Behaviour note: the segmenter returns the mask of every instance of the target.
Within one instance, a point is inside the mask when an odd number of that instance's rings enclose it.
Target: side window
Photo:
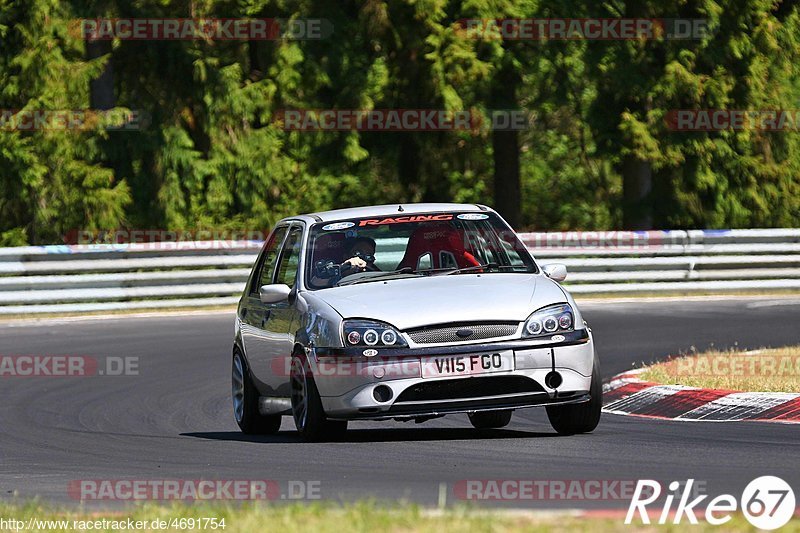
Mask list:
[[[272,283],[272,281],[279,249],[287,230],[287,226],[283,226],[276,229],[266,246],[260,265],[260,271],[255,278],[255,282],[251,288],[251,293],[258,294],[260,287]]]
[[[295,225],[291,230],[284,246],[280,259],[277,271],[276,283],[283,283],[293,288],[297,277],[302,241],[302,235],[303,231],[301,227]]]

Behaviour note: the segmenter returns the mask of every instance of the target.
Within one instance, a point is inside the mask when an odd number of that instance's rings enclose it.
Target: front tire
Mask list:
[[[283,418],[279,415],[263,415],[259,412],[258,405],[260,396],[252,381],[251,375],[245,359],[237,347],[234,351],[232,365],[232,396],[234,415],[237,424],[242,432],[246,434],[276,434],[279,430]]]
[[[297,430],[305,441],[318,441],[335,439],[341,437],[347,429],[347,421],[338,421],[328,420],[325,415],[320,396],[309,367],[307,359],[302,355],[293,355],[290,374],[292,412]]]
[[[597,357],[595,353],[590,389],[590,401],[582,403],[558,406],[550,406],[546,408],[549,420],[552,426],[559,434],[569,435],[592,432],[597,426],[601,417],[602,401],[602,386]]]
[[[497,429],[507,426],[510,422],[513,410],[500,410],[498,411],[492,411],[469,413],[468,416],[471,423],[476,429]]]

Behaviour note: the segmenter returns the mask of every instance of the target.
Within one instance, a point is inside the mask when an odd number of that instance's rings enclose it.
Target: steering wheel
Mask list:
[[[379,270],[374,265],[375,259],[374,255],[357,252],[352,257],[358,257],[365,261],[366,267],[361,268],[352,265],[346,261],[340,264],[331,259],[325,259],[318,261],[315,265],[315,273],[317,278],[324,279],[333,279],[335,284],[339,280],[347,276],[358,273],[368,271],[374,271]]]
[[[341,276],[341,265],[340,265],[329,259],[325,259],[318,261],[315,265],[315,273],[317,278],[326,279],[337,278]]]

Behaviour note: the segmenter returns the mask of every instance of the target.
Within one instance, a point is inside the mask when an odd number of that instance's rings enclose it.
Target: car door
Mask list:
[[[261,380],[271,395],[288,397],[290,393],[289,382],[289,372],[294,339],[293,325],[298,324],[298,314],[295,305],[287,301],[271,304],[262,304],[263,314],[257,336],[253,339],[257,347],[258,360],[252,363]],[[297,280],[303,239],[303,224],[296,223],[290,226],[278,258],[272,283],[280,283],[295,289]]]
[[[278,225],[265,244],[264,249],[258,260],[244,300],[241,315],[241,335],[251,372],[258,382],[265,383],[270,372],[267,354],[263,352],[264,348],[264,343],[262,339],[270,310],[260,301],[259,290],[261,286],[273,283],[279,255],[289,228],[288,224]],[[261,391],[272,396],[274,391]]]

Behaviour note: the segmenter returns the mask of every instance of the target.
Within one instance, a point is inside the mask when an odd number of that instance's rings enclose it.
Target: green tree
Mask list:
[[[3,244],[19,244],[23,242],[58,242],[61,236],[77,229],[93,229],[118,225],[124,219],[124,210],[130,199],[129,186],[103,165],[103,155],[97,146],[107,134],[101,125],[91,129],[27,129],[18,132],[12,125],[16,119],[5,114],[6,127],[0,133],[0,239]],[[0,49],[0,109],[28,112],[83,110],[89,108],[88,87],[90,81],[103,69],[103,59],[85,61],[81,44],[69,30],[70,11],[64,3],[53,0],[40,0],[22,3],[2,0],[0,4],[0,33],[3,45]]]

